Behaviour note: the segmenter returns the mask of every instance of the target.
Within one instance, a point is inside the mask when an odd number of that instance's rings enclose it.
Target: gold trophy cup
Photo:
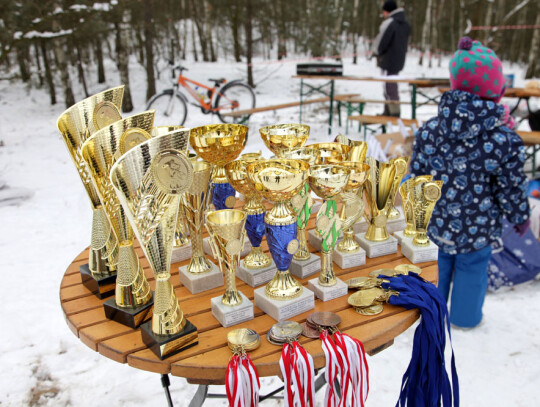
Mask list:
[[[170,281],[170,261],[180,196],[193,182],[193,169],[191,163],[184,152],[186,147],[186,136],[184,132],[174,132],[150,139],[133,148],[117,160],[111,170],[110,178],[115,191],[156,277],[156,288],[152,320],[142,324],[141,329],[143,341],[157,356],[163,359],[198,343],[197,329],[184,316]]]
[[[89,253],[89,262],[80,267],[82,283],[91,291],[96,293],[100,298],[104,298],[114,293],[116,275],[117,251],[117,241],[104,212],[97,192],[93,184],[81,152],[82,145],[94,132],[120,119],[120,112],[124,89],[123,85],[94,95],[79,102],[69,108],[58,118],[57,125],[85,188],[91,203],[93,212],[91,243]]]
[[[327,143],[317,143],[306,146],[316,149],[320,152],[320,156],[316,162],[317,165],[326,164],[335,164],[344,161],[348,160],[348,158],[351,148],[347,145],[336,142],[331,142]]]
[[[391,206],[388,217],[390,219],[396,219],[400,217],[400,212],[396,209],[394,205],[395,197],[399,188],[402,179],[408,171],[408,167],[409,157],[400,157],[393,160],[396,167],[396,173],[394,181],[393,192],[393,196],[390,201]]]
[[[338,135],[335,140],[337,142],[349,146],[351,149],[348,155],[348,161],[359,162],[363,163],[365,161],[368,147],[366,142],[362,141],[358,141],[352,140],[347,137],[343,135]]]
[[[303,124],[277,124],[260,128],[259,130],[261,137],[268,149],[272,151],[278,158],[284,158],[283,153],[290,150],[301,147],[306,143],[310,133],[310,127]]]
[[[411,178],[402,183],[399,189],[400,194],[402,202],[402,205],[407,226],[403,232],[403,236],[409,238],[413,238],[416,234],[414,223],[414,213],[413,202],[410,198],[409,195],[414,186],[415,180],[421,177],[427,181],[431,181],[433,177],[430,175],[423,175],[415,178]]]
[[[106,317],[136,329],[150,314],[150,310],[153,302],[151,290],[138,257],[133,248],[133,232],[128,220],[110,181],[110,171],[117,158],[136,145],[151,138],[150,133],[154,118],[154,111],[149,111],[117,121],[94,133],[83,145],[81,151],[86,162],[95,187],[101,201],[105,213],[119,242],[116,288],[115,298],[107,300],[104,304]],[[184,138],[186,144],[189,132],[184,131]]]
[[[444,181],[428,181],[418,176],[415,180],[414,186],[409,195],[410,199],[412,200],[413,212],[413,217],[416,234],[413,240],[413,244],[420,247],[429,246],[430,241],[427,235],[427,228],[436,203],[441,196],[441,189]]]

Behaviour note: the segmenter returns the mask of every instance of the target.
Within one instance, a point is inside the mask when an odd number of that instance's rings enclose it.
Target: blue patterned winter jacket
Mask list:
[[[521,137],[503,124],[504,110],[503,106],[463,91],[454,90],[443,94],[438,109],[438,116],[429,120],[417,132],[410,166],[412,175],[432,174],[435,180],[444,180],[441,197],[435,207],[428,229],[428,236],[447,254],[460,254],[482,249],[501,235],[502,219],[504,215],[511,223],[520,224],[527,220],[529,213],[527,197],[527,179],[523,171],[525,151]]]

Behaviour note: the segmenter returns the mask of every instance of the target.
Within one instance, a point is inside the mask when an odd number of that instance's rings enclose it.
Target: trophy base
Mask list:
[[[407,226],[403,211],[401,207],[396,207],[396,210],[400,213],[399,217],[390,219],[387,219],[387,229],[389,233],[395,233],[395,232],[404,230]]]
[[[188,243],[187,245],[179,247],[174,247],[172,248],[171,259],[171,264],[172,264],[186,260],[191,258],[192,256],[192,247],[191,243]]]
[[[367,232],[369,225],[369,223],[362,217],[360,221],[359,221],[353,225],[353,229],[355,234],[359,233],[363,233]]]
[[[245,267],[244,260],[240,260],[240,265],[237,270],[237,277],[241,280],[247,284],[252,287],[256,287],[267,283],[272,280],[277,270],[276,266],[273,260],[269,266],[259,269],[253,269]]]
[[[393,233],[393,235],[397,240],[399,245],[402,245],[403,240],[406,239],[410,239],[410,238],[404,235],[404,231],[397,231]]]
[[[366,263],[366,251],[360,247],[359,250],[353,253],[343,253],[336,249],[333,253],[333,261],[342,269],[346,269],[355,267],[363,265]]]
[[[173,335],[157,335],[152,332],[151,320],[142,324],[141,327],[142,340],[148,348],[162,360],[198,344],[198,335],[197,328],[187,319],[184,329],[178,333]]]
[[[308,281],[308,288],[314,292],[316,297],[320,299],[324,302],[347,295],[348,293],[348,285],[344,282],[338,278],[336,284],[332,286],[324,286],[320,285],[318,277]]]
[[[314,300],[314,293],[304,287],[301,294],[296,298],[288,300],[275,300],[268,297],[265,292],[265,286],[263,286],[254,290],[254,295],[255,305],[267,314],[277,321],[286,320],[313,309],[315,305]]]
[[[429,245],[424,247],[416,246],[413,243],[413,239],[408,239],[406,238],[402,240],[401,246],[402,254],[414,264],[432,261],[437,261],[438,257],[438,246],[430,241]]]
[[[308,241],[310,245],[318,251],[321,252],[322,250],[322,239],[319,237],[314,229],[312,229],[308,231]],[[343,235],[341,233],[336,242],[336,244],[339,242],[343,239]]]
[[[104,307],[106,318],[110,319],[132,328],[136,328],[152,316],[152,307],[154,302],[153,299],[146,304],[135,308],[119,307],[116,303],[115,298],[111,298],[104,302]]]
[[[355,235],[357,240],[359,244],[366,252],[367,257],[371,258],[383,256],[389,254],[397,253],[397,239],[391,235],[387,240],[379,242],[370,241],[365,238],[365,233],[360,233],[362,234]]]
[[[211,237],[207,237],[203,239],[203,251],[207,254],[213,257],[215,257],[214,253],[212,251],[209,240],[210,238]],[[251,251],[252,247],[250,241],[249,243],[249,239],[245,239],[244,243],[244,247],[240,255],[240,257],[245,257]]]
[[[215,297],[211,299],[211,308],[213,316],[218,320],[223,327],[229,327],[250,320],[254,318],[254,307],[252,302],[243,293],[239,292],[239,293],[243,300],[241,304],[232,306],[228,306],[222,303],[222,296]]]
[[[104,276],[96,279],[90,271],[88,264],[84,264],[80,266],[81,281],[83,285],[94,294],[98,296],[101,300],[115,294],[116,274]]]
[[[224,280],[221,270],[214,264],[210,262],[212,266],[211,270],[201,274],[194,274],[187,271],[188,265],[179,267],[179,277],[180,281],[192,294],[196,294],[208,290],[218,287],[223,286]]]
[[[320,271],[321,269],[321,261],[320,257],[310,252],[310,258],[306,260],[299,260],[293,259],[289,267],[290,273],[296,277],[303,279]]]

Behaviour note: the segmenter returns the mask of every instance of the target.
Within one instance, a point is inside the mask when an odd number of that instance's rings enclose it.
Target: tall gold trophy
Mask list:
[[[413,222],[416,234],[413,239],[403,239],[401,244],[402,248],[402,253],[413,263],[417,263],[431,261],[436,261],[438,257],[438,247],[430,241],[427,235],[427,228],[436,203],[441,196],[441,192],[443,181],[434,181],[427,179],[427,176],[419,176],[414,178],[414,182],[408,196],[411,203],[413,214]]]
[[[309,281],[308,287],[314,291],[316,296],[324,301],[326,301],[346,295],[349,287],[342,281],[336,278],[333,268],[333,253],[337,243],[338,237],[341,232],[341,222],[337,207],[337,203],[334,198],[340,194],[346,186],[349,180],[350,168],[338,165],[329,164],[310,166],[308,179],[310,187],[316,195],[325,200],[317,215],[315,226],[317,234],[321,239],[322,268],[318,278]]]
[[[387,228],[390,234],[403,230],[406,228],[406,220],[403,211],[403,204],[401,210],[397,209],[394,204],[400,184],[403,178],[408,171],[408,167],[409,157],[399,157],[392,160],[396,167],[396,175],[395,175],[392,196],[389,203],[390,207],[388,214]]]
[[[215,297],[211,299],[211,308],[213,314],[224,327],[231,326],[254,318],[254,310],[253,305],[246,296],[236,289],[236,270],[238,266],[245,236],[245,225],[247,217],[245,213],[239,210],[220,210],[208,213],[206,225],[212,241],[211,246],[218,261],[226,281],[225,293],[221,296]]]
[[[291,274],[302,279],[321,270],[321,261],[320,257],[314,254],[310,253],[307,243],[306,230],[314,204],[310,191],[309,183],[306,183],[300,192],[291,199],[292,206],[297,215],[297,238],[299,242],[299,249],[294,255],[290,267]],[[309,147],[303,147],[287,151],[282,153],[283,158],[294,159],[298,159],[307,162],[310,166],[315,165],[320,156],[319,150]]]
[[[89,262],[80,267],[82,283],[91,291],[103,298],[113,294],[115,289],[117,254],[117,242],[92,181],[85,162],[81,154],[81,148],[84,142],[96,131],[122,118],[120,112],[123,97],[124,87],[120,86],[94,95],[79,102],[69,108],[58,118],[57,125],[79,174],[90,200],[93,212],[91,243],[89,253]]]
[[[351,150],[349,151],[347,159],[348,161],[364,163],[366,158],[368,148],[367,143],[363,141],[352,140],[347,137],[343,135],[338,135],[335,140],[337,142],[349,146]]]
[[[224,168],[225,164],[234,160],[240,155],[247,141],[248,127],[240,124],[217,124],[198,127],[191,129],[190,142],[191,146],[197,155],[206,161],[214,165],[212,177],[212,184],[211,197],[215,210],[228,209],[233,208],[235,203],[235,190],[228,182]]]
[[[368,257],[376,257],[397,252],[397,240],[392,236],[390,236],[386,227],[389,211],[396,192],[394,181],[396,176],[397,169],[393,159],[384,163],[378,161],[371,157],[367,157],[366,162],[369,166],[369,174],[364,186],[364,190],[367,203],[366,214],[369,225],[366,233],[357,235],[360,246],[365,250]]]
[[[138,257],[133,248],[133,242],[134,238],[132,229],[110,181],[110,170],[119,157],[135,146],[151,138],[150,134],[154,118],[154,111],[149,111],[120,120],[94,133],[82,146],[82,155],[88,166],[93,182],[106,214],[119,243],[116,288],[115,297],[104,302],[105,316],[130,327],[135,328],[151,315],[151,307],[153,303],[151,290]],[[186,144],[189,131],[183,131]]]
[[[337,249],[334,253],[334,261],[338,264],[340,268],[345,269],[362,265],[366,263],[366,253],[359,245],[354,235],[354,224],[362,217],[364,212],[363,191],[363,186],[368,177],[369,165],[362,162],[350,161],[345,161],[338,164],[349,169],[350,173],[348,182],[340,196],[342,203],[340,217],[342,224],[343,239],[337,244]]]
[[[185,132],[174,132],[153,138],[133,148],[117,160],[111,170],[111,181],[117,195],[155,275],[156,287],[152,320],[141,324],[141,332],[144,343],[159,357],[163,359],[198,343],[197,329],[184,317],[170,280],[170,260],[180,196],[191,185],[193,178],[193,169],[191,163],[184,152],[187,146]]]
[[[260,157],[254,158],[240,159],[232,162],[225,165],[225,169],[228,180],[235,190],[244,196],[245,202],[241,210],[247,215],[245,224],[245,228],[252,247],[251,251],[240,263],[238,271],[238,277],[252,287],[259,286],[270,281],[274,275],[276,270],[275,262],[266,254],[262,251],[261,242],[265,232],[264,218],[266,209],[262,202],[262,197],[248,177],[247,172],[247,166],[252,163],[260,159]]]
[[[223,285],[223,275],[218,267],[207,258],[203,249],[203,240],[202,235],[205,222],[205,216],[210,188],[210,182],[212,171],[212,164],[202,161],[192,162],[193,170],[193,182],[183,195],[181,201],[190,234],[192,250],[192,256],[189,264],[179,268],[179,277],[182,284],[193,294],[199,293]]]
[[[267,200],[274,202],[273,208],[265,214],[266,234],[271,254],[277,268],[274,278],[265,287],[261,287],[255,290],[255,302],[258,307],[277,320],[286,319],[306,311],[314,307],[314,295],[310,290],[304,289],[300,283],[290,274],[289,268],[293,255],[298,249],[296,214],[289,203],[292,197],[299,193],[307,179],[309,166],[305,161],[285,159],[258,160],[247,167],[248,176],[255,187]]]

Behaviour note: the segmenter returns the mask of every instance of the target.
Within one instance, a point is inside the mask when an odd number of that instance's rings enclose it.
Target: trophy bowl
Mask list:
[[[205,161],[214,165],[212,177],[212,202],[217,210],[232,208],[235,202],[235,191],[228,182],[223,166],[227,163],[235,160],[241,153],[247,141],[248,131],[248,127],[240,124],[217,124],[202,126],[191,129],[190,138],[190,144],[196,154]]]
[[[306,146],[309,147],[314,148],[320,151],[320,156],[316,163],[317,165],[324,164],[330,164],[337,163],[342,161],[346,161],[352,148],[347,145],[336,142],[330,142],[328,143],[319,143],[313,144]]]
[[[320,165],[315,165],[310,167],[308,181],[309,179],[309,184],[312,190],[316,195],[325,200],[329,200],[339,194],[347,184],[349,180],[350,169],[339,165],[327,164]]]
[[[346,145],[350,147],[351,149],[348,155],[348,160],[355,162],[364,162],[367,154],[368,147],[366,141],[358,141],[352,140],[347,137],[343,135],[338,135],[335,140],[335,141]]]
[[[263,127],[259,129],[261,137],[268,149],[274,153],[278,157],[282,157],[283,152],[299,147],[302,147],[306,142],[310,133],[310,127],[303,124],[277,124]]]

